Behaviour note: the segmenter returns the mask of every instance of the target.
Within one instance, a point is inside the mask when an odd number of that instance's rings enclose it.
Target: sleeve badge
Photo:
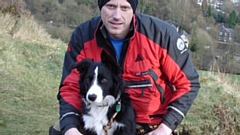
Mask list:
[[[180,38],[178,38],[177,43],[177,48],[181,51],[183,51],[185,49],[185,45],[184,41]]]

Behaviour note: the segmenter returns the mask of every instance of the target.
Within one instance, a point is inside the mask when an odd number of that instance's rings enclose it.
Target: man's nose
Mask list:
[[[114,16],[113,14],[114,19],[116,19],[117,20],[121,18],[121,9],[120,8],[116,8],[115,12],[114,10]]]

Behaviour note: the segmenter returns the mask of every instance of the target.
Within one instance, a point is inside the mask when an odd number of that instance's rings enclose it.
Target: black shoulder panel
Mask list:
[[[152,16],[141,14],[136,14],[137,27],[137,31],[142,34],[144,35],[157,44],[161,45],[161,47],[167,49],[169,42],[171,42],[171,40],[174,40],[174,43],[179,38],[179,34],[177,32],[175,27],[168,23],[158,18]]]

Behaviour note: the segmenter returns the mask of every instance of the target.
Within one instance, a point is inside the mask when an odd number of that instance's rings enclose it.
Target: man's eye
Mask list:
[[[112,9],[116,6],[113,5],[107,5],[108,8]]]
[[[107,83],[107,78],[106,80],[105,78],[101,80],[101,83]]]
[[[121,8],[123,9],[122,10],[126,11],[127,9],[128,11],[129,7],[125,6]]]

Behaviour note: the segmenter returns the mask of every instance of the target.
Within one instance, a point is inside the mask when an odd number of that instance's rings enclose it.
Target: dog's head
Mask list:
[[[80,74],[80,78],[79,82],[80,86],[80,94],[83,99],[83,101],[89,104],[103,105],[107,104],[110,105],[116,102],[120,97],[121,93],[122,93],[124,88],[122,79],[121,78],[121,68],[115,60],[104,51],[102,51],[101,56],[101,62],[94,62],[93,60],[89,59],[84,59],[80,62],[76,64],[73,68],[77,68]]]

